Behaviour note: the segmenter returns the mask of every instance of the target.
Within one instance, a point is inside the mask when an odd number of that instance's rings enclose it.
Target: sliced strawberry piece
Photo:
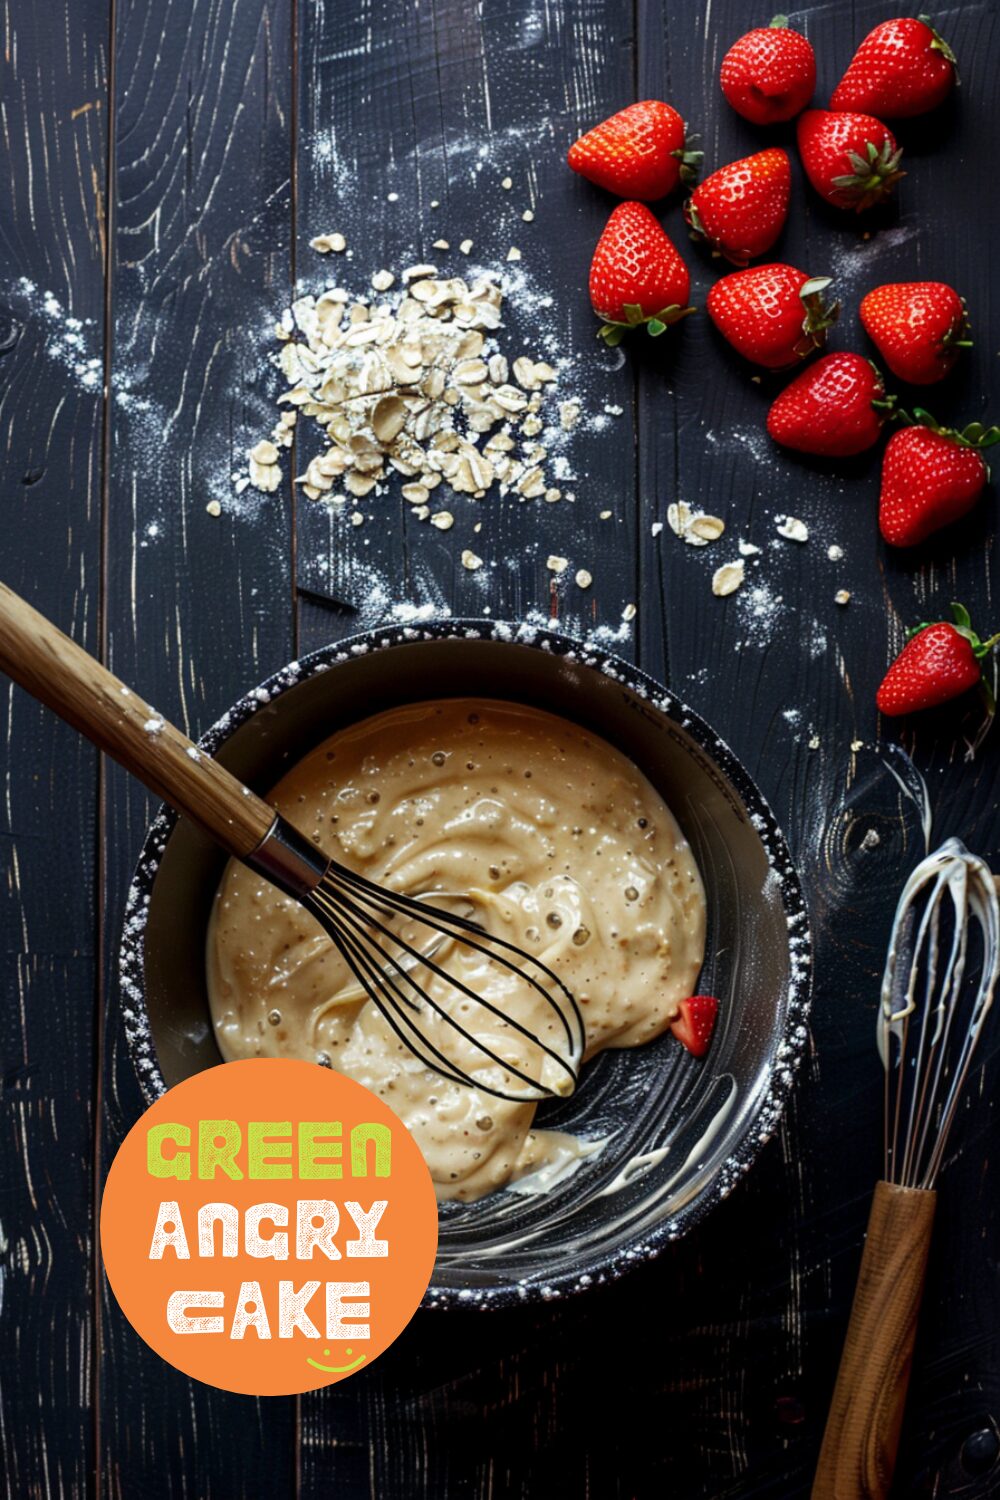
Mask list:
[[[708,1052],[719,1007],[718,999],[707,995],[699,995],[683,999],[679,1003],[679,1014],[671,1024],[671,1030],[676,1039],[694,1056],[700,1058]]]

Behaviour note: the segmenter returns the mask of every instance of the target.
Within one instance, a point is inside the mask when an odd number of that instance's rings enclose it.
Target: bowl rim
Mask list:
[[[499,642],[542,650],[598,672],[619,683],[685,731],[729,782],[743,805],[775,875],[788,926],[789,968],[784,1022],[765,1070],[766,1082],[741,1138],[691,1199],[643,1235],[641,1248],[605,1258],[587,1273],[561,1271],[544,1278],[462,1289],[430,1283],[423,1306],[495,1306],[539,1298],[546,1300],[616,1280],[641,1260],[652,1258],[694,1226],[733,1190],[777,1129],[808,1041],[812,970],[812,942],[804,890],[789,849],[770,806],[734,752],[699,715],[653,677],[604,647],[533,623],[476,618],[450,617],[382,626],[330,643],[283,666],[237,700],[197,741],[198,748],[214,756],[236,730],[301,681],[369,653],[408,644],[451,639]],[[129,1053],[147,1106],[168,1091],[160,1069],[146,1008],[144,967],[147,912],[162,855],[179,816],[163,803],[148,828],[128,891],[118,958],[122,1024]]]

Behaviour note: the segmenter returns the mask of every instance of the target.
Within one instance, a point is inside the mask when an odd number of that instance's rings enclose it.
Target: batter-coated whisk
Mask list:
[[[477,923],[468,912],[447,909],[457,898],[475,909],[469,893],[428,892],[417,898],[374,883],[327,856],[252,791],[205,753],[5,585],[0,584],[0,669],[60,715],[235,856],[309,910],[337,946],[355,978],[399,1038],[426,1065],[450,1079],[504,1099],[522,1103],[573,1092],[584,1048],[584,1026],[576,999],[556,974],[537,958]],[[502,1006],[466,982],[471,972],[484,979],[498,979]]]
[[[902,1421],[936,1203],[935,1188],[960,1100],[994,995],[1000,964],[1000,909],[994,877],[986,864],[953,838],[917,866],[906,883],[898,903],[882,986],[877,1042],[885,1070],[884,1179],[877,1184],[851,1317],[812,1492],[813,1500],[886,1500],[891,1486]]]

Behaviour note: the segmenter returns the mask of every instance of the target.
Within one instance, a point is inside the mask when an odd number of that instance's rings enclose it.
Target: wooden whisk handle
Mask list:
[[[0,583],[0,669],[120,763],[155,793],[205,830],[229,852],[243,859],[255,850],[272,825],[275,811],[210,757],[197,750],[190,740],[8,587]]]
[[[876,1187],[852,1311],[812,1491],[812,1500],[887,1500],[892,1482],[908,1385],[936,1203],[935,1192],[891,1185],[881,1180]]]

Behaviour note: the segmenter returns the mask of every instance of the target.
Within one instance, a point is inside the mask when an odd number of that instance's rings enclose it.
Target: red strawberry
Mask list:
[[[985,429],[976,423],[961,432],[940,428],[926,412],[917,411],[915,415],[923,425],[908,426],[895,433],[887,444],[883,460],[879,518],[881,534],[889,544],[905,547],[921,543],[932,533],[960,519],[972,509],[989,479],[989,470],[980,450],[1000,441],[1000,428]]]
[[[881,375],[869,361],[854,353],[840,352],[825,355],[798,375],[775,399],[768,414],[767,430],[775,441],[789,448],[814,455],[840,457],[860,453],[875,444],[893,398],[886,398]]]
[[[971,347],[965,303],[948,284],[933,282],[884,284],[867,293],[860,304],[860,316],[863,326],[889,368],[899,378],[915,385],[928,385],[940,380],[952,370],[962,348]]]
[[[709,292],[705,308],[722,335],[744,357],[765,368],[778,370],[797,364],[824,344],[827,330],[839,315],[839,304],[825,305],[823,295],[831,283],[830,277],[810,278],[793,267],[778,263],[736,271],[720,278]]]
[[[590,270],[589,290],[594,311],[605,321],[600,333],[610,345],[618,344],[630,328],[645,323],[650,334],[657,337],[670,325],[695,310],[686,304],[690,290],[690,275],[680,255],[650,210],[641,203],[625,202],[614,209],[596,248]]]
[[[673,191],[681,181],[691,181],[702,153],[686,150],[685,141],[686,123],[674,108],[660,101],[648,100],[631,105],[612,116],[583,135],[570,147],[567,159],[571,168],[595,184],[623,198],[654,201]]]
[[[876,696],[877,706],[884,715],[894,717],[938,706],[960,696],[975,687],[981,687],[989,718],[993,714],[992,695],[982,676],[982,662],[1000,641],[1000,634],[983,642],[972,629],[968,613],[962,605],[952,604],[956,624],[941,622],[920,625],[910,632],[907,644],[889,668]]]
[[[908,117],[924,113],[938,106],[952,90],[957,78],[956,60],[949,46],[927,23],[927,17],[891,19],[875,27],[861,43],[831,99],[830,106],[832,110],[858,110],[890,118]]]
[[[680,1013],[671,1024],[671,1033],[696,1057],[702,1057],[708,1051],[719,1007],[718,1000],[706,994],[683,999],[679,1003]]]
[[[813,48],[806,38],[788,26],[787,17],[777,15],[769,26],[751,30],[736,41],[723,59],[720,72],[720,83],[727,101],[741,116],[756,124],[763,125],[790,120],[810,102],[815,85],[816,67]]]
[[[685,218],[695,237],[705,238],[716,254],[722,254],[736,265],[745,265],[752,259],[765,253],[777,240],[786,219],[791,185],[790,163],[787,154],[779,148],[771,148],[720,168],[695,189],[684,208]]]
[[[861,212],[884,198],[904,174],[898,167],[902,153],[889,129],[873,116],[859,113],[836,113],[820,110],[808,110],[799,117],[797,128],[798,146],[806,174],[815,190],[834,206]]]

